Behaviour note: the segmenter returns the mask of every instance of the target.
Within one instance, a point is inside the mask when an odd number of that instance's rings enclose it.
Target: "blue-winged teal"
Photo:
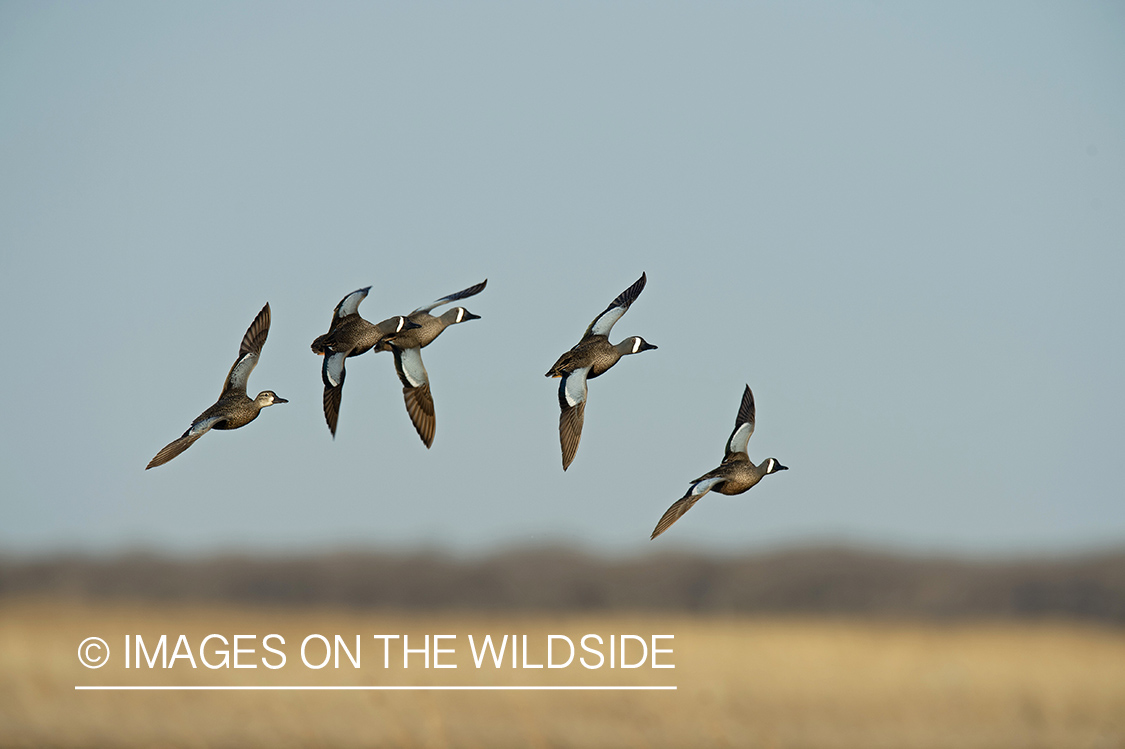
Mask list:
[[[726,445],[725,457],[719,467],[694,480],[685,495],[674,503],[664,514],[656,526],[650,538],[654,539],[665,531],[695,504],[703,496],[712,490],[725,495],[736,495],[745,492],[757,484],[764,476],[789,469],[774,458],[768,458],[760,465],[756,465],[748,458],[747,443],[753,433],[755,425],[755,402],[748,384],[744,392],[733,431]]]
[[[370,323],[358,314],[358,305],[368,296],[371,286],[357,290],[345,296],[335,308],[328,332],[316,338],[311,345],[313,352],[323,356],[322,369],[324,416],[331,433],[335,437],[342,396],[342,390],[346,374],[344,362],[346,358],[358,356],[393,338],[404,330],[419,327],[402,316],[394,317],[376,324]]]
[[[622,356],[658,348],[638,336],[630,337],[612,345],[607,339],[612,327],[626,312],[642,291],[646,283],[646,276],[643,272],[641,278],[622,293],[590,324],[579,343],[561,356],[546,374],[547,377],[561,377],[558,397],[561,410],[559,428],[564,472],[574,459],[581,436],[587,392],[587,380],[595,378],[612,368]]]
[[[435,308],[451,302],[473,296],[481,292],[487,284],[487,280],[419,308],[408,315],[406,319],[415,326],[405,329],[394,338],[377,345],[376,350],[391,350],[394,356],[395,367],[402,385],[406,409],[419,436],[428,449],[432,446],[436,428],[435,412],[427,372],[421,359],[420,350],[437,338],[445,328],[451,325],[481,318],[462,307],[455,307],[436,317],[430,314]]]
[[[258,361],[270,327],[270,308],[268,302],[259,313],[245,334],[240,345],[238,357],[228,373],[222,392],[217,402],[195,419],[189,429],[178,439],[164,447],[146,466],[146,470],[164,464],[180,454],[211,429],[227,430],[242,427],[254,420],[263,408],[278,403],[289,402],[269,390],[261,391],[254,400],[247,396],[247,381]]]

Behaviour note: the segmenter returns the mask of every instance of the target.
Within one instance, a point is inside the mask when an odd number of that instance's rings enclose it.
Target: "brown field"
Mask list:
[[[1072,623],[975,623],[943,624],[801,618],[602,614],[407,613],[162,604],[96,604],[9,600],[0,604],[0,746],[94,746],[699,747],[1125,747],[1125,630]],[[466,637],[488,634],[529,634],[529,660],[543,663],[547,634],[566,634],[577,642],[583,634],[673,634],[672,669],[517,669],[473,666]],[[260,637],[275,632],[285,637],[288,662],[283,669],[193,669],[183,658],[171,669],[123,669],[124,635],[139,632],[147,639],[185,634],[198,659],[198,644],[207,634],[257,634],[249,662],[260,662]],[[592,692],[280,691],[171,692],[75,691],[75,685],[230,685],[677,685],[677,691]],[[403,670],[401,650],[392,649],[391,668],[383,668],[383,650],[372,634],[409,634],[414,648],[424,634],[457,634],[454,655],[441,657],[457,669],[424,669],[419,654]],[[309,670],[300,663],[299,642],[309,633],[363,637],[361,666]],[[102,636],[114,651],[106,667],[91,671],[77,663],[77,644],[90,635]]]

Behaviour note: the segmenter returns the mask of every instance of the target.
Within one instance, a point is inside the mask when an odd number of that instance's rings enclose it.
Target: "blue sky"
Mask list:
[[[1058,552],[1125,541],[1125,504],[1118,464],[1125,445],[1125,11],[1113,3],[753,4],[288,4],[0,4],[0,308],[5,356],[0,372],[0,550],[17,553],[144,548],[190,553],[223,549],[276,552],[426,546],[458,554],[565,541],[610,554],[672,547],[740,551],[827,540],[975,554]],[[361,311],[374,321],[405,312],[486,278],[488,289],[465,305],[483,319],[452,328],[424,351],[438,413],[435,446],[427,452],[409,424],[389,354],[351,360],[337,439],[331,440],[320,411],[320,360],[307,349],[345,293],[372,285]],[[592,382],[581,449],[568,472],[560,470],[555,382],[542,373],[643,270],[650,282],[613,336],[641,335],[658,346]],[[274,323],[250,390],[273,389],[288,400],[242,430],[210,434],[169,465],[145,473],[144,464],[216,398],[244,330],[267,300]],[[667,506],[720,460],[744,383],[753,387],[759,414],[750,457],[776,457],[792,468],[738,497],[708,496],[656,543],[647,536]]]

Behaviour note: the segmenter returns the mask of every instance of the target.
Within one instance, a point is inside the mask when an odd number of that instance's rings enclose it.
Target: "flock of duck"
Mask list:
[[[425,447],[432,447],[436,428],[435,409],[420,350],[434,341],[448,326],[480,318],[459,305],[435,317],[434,309],[481,293],[487,280],[410,312],[374,324],[361,317],[357,308],[370,292],[370,285],[346,295],[334,309],[328,332],[313,340],[311,350],[322,357],[323,411],[329,431],[335,437],[345,378],[345,360],[372,351],[391,351],[410,418]],[[612,327],[628,310],[646,286],[644,273],[637,281],[612,301],[588,326],[580,341],[558,359],[545,376],[560,379],[558,397],[560,409],[559,432],[564,472],[574,460],[580,440],[588,391],[587,381],[606,373],[624,356],[658,348],[635,335],[613,344],[608,341]],[[181,437],[165,446],[146,466],[147,470],[171,461],[211,429],[230,430],[250,424],[266,406],[289,402],[268,389],[251,398],[247,394],[248,379],[257,364],[270,327],[270,308],[268,302],[248,327],[217,402],[195,419]],[[788,469],[772,457],[756,465],[748,456],[747,445],[756,425],[754,397],[747,384],[720,466],[692,481],[686,493],[663,514],[649,538],[654,539],[664,532],[710,490],[731,496],[746,492],[765,476]]]

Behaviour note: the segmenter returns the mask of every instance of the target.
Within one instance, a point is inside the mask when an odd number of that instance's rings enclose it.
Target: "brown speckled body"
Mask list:
[[[765,469],[757,466],[743,453],[735,453],[727,456],[717,468],[696,479],[692,483],[711,478],[724,478],[723,482],[710,490],[726,495],[735,495],[740,494],[748,490],[758,483],[765,474]]]
[[[449,310],[440,316],[436,317],[425,311],[415,312],[407,316],[407,320],[419,326],[401,332],[393,341],[393,347],[401,349],[416,348],[423,348],[435,340],[448,326],[457,322],[458,315],[462,308],[455,308]],[[385,341],[376,348],[377,351],[387,351],[392,349],[392,341]],[[396,318],[381,322],[378,326],[391,325]]]
[[[610,343],[607,336],[596,335],[585,338],[559,358],[547,373],[548,377],[558,377],[582,367],[591,367],[586,379],[596,378],[612,368],[631,347],[630,342],[624,351],[618,348],[627,342],[615,345]]]
[[[393,318],[374,324],[356,314],[344,319],[332,330],[314,340],[312,347],[313,352],[323,355],[324,351],[329,348],[340,351],[349,351],[351,357],[365,353],[375,347],[380,341],[396,332],[398,318]],[[388,347],[377,350],[387,350]]]
[[[193,421],[193,425],[212,418],[219,419],[210,427],[214,429],[225,430],[240,428],[256,419],[264,407],[273,403],[272,399],[251,399],[245,393],[233,392],[225,392],[218,401]]]

